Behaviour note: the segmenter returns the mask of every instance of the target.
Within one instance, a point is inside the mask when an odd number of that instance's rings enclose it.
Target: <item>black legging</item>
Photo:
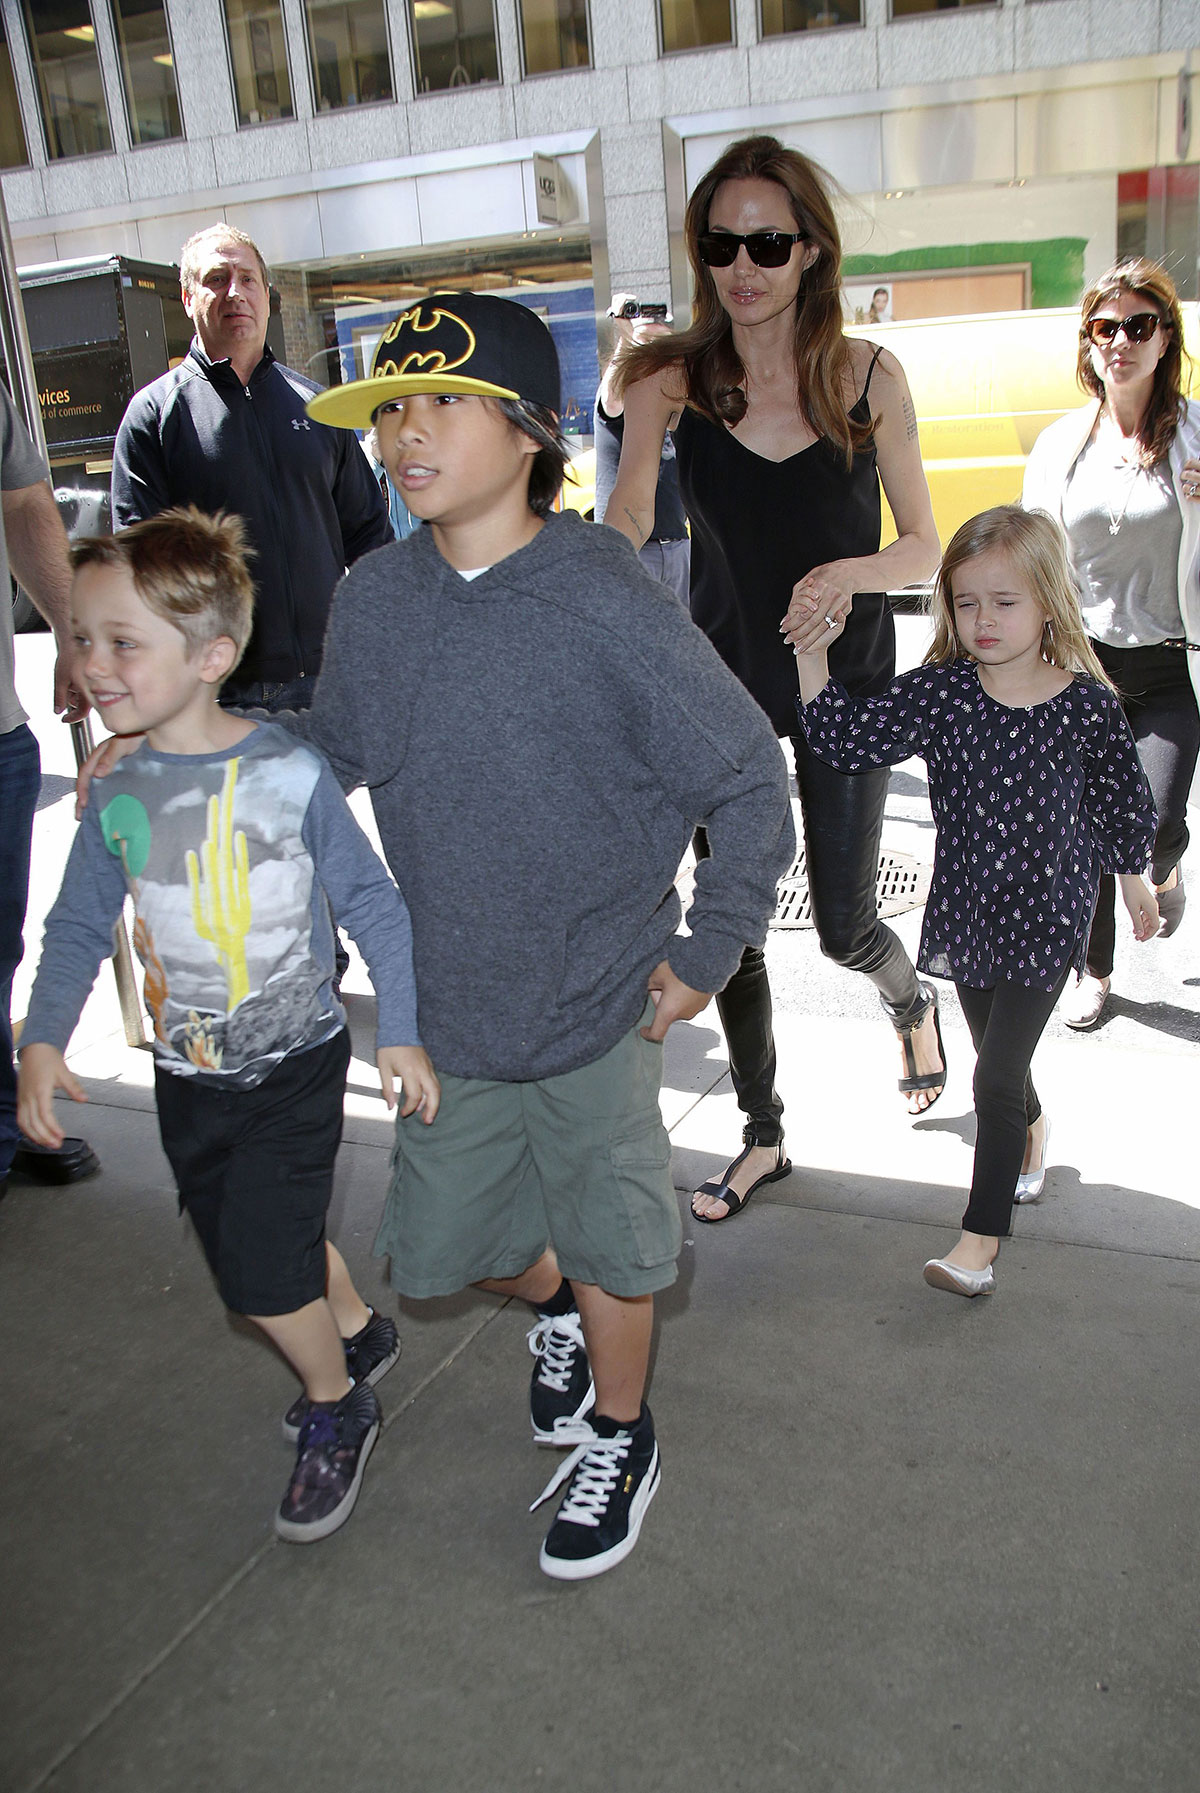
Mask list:
[[[840,965],[870,976],[894,1020],[908,1019],[925,1002],[913,966],[898,937],[879,920],[876,907],[876,884],[880,839],[890,774],[887,768],[845,775],[814,756],[803,737],[792,737],[802,807],[808,887],[815,926],[823,952]],[[746,1116],[744,1142],[771,1146],[781,1141],[783,1105],[775,1089],[776,1062],[770,988],[762,950],[747,947],[737,971],[715,1000],[727,1043],[731,1076],[740,1109]],[[701,829],[694,842],[698,857],[708,856],[707,841]]]
[[[1066,971],[1050,993],[1005,980],[988,989],[979,989],[959,983],[955,985],[977,1054],[973,1085],[977,1132],[971,1191],[961,1224],[965,1231],[992,1237],[1009,1236],[1016,1185],[1025,1153],[1027,1131],[1043,1112],[1029,1073],[1033,1054],[1066,981]]]
[[[1186,822],[1186,801],[1200,750],[1200,717],[1189,671],[1189,653],[1183,649],[1157,645],[1119,650],[1094,641],[1095,650],[1117,688],[1123,710],[1131,728],[1159,817],[1153,850],[1152,877],[1156,885],[1164,884],[1185,853],[1189,838]],[[1087,970],[1098,979],[1112,976],[1115,945],[1115,878],[1102,877],[1087,952]]]

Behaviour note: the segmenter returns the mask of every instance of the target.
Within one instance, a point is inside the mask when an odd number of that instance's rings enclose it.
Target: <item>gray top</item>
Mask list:
[[[262,1082],[283,1058],[319,1044],[344,1026],[345,1014],[333,985],[335,945],[330,909],[363,950],[379,1000],[379,1044],[418,1044],[409,922],[403,901],[356,823],[332,774],[316,752],[266,723],[245,740],[222,752],[202,755],[160,754],[144,744],[105,779],[94,781],[57,900],[47,919],[45,942],[22,1039],[66,1047],[102,960],[111,952],[112,929],[128,890],[137,909],[134,944],[146,969],[145,997],[154,1021],[156,1060],[168,1072],[220,1080],[229,1087],[248,1088]]]
[[[1086,444],[1068,475],[1061,506],[1086,627],[1091,637],[1117,648],[1147,646],[1184,636],[1177,588],[1182,518],[1166,461],[1148,470],[1118,463],[1100,440]]]
[[[783,758],[765,717],[663,586],[646,573],[624,536],[568,513],[550,517],[532,542],[467,582],[440,556],[429,528],[359,560],[338,589],[312,711],[288,723],[309,732],[345,785],[369,785],[384,851],[411,911],[422,1036],[439,1072],[514,1082],[549,1077],[593,1062],[633,1027],[645,1004],[647,974],[664,956],[687,985],[710,992],[724,987],[747,944],[762,942],[794,843]],[[707,827],[713,856],[698,867],[687,937],[676,935],[681,907],[673,883],[695,824]]]
[[[48,468],[35,447],[6,390],[0,384],[0,490],[11,491],[29,487],[48,480]],[[9,566],[2,517],[0,517],[0,683],[0,734],[7,734],[28,719],[16,696],[12,609],[9,599]]]

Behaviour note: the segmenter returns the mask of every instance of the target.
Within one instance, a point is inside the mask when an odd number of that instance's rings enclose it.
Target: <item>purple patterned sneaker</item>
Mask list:
[[[353,1382],[374,1387],[396,1363],[402,1351],[395,1323],[372,1309],[370,1318],[359,1332],[343,1342],[346,1356],[347,1372]],[[301,1428],[309,1410],[307,1396],[300,1394],[283,1417],[282,1431],[285,1441],[293,1446],[298,1442]]]
[[[563,1315],[541,1314],[526,1336],[529,1348],[536,1361],[531,1377],[530,1408],[534,1439],[540,1445],[569,1447],[593,1436],[589,1417],[594,1405],[594,1390],[579,1313],[574,1309]]]
[[[318,1541],[340,1528],[349,1519],[357,1500],[366,1463],[379,1432],[382,1415],[378,1399],[369,1385],[356,1385],[338,1403],[311,1403],[300,1433],[298,1458],[289,1485],[275,1518],[275,1530],[282,1539],[297,1543]]]

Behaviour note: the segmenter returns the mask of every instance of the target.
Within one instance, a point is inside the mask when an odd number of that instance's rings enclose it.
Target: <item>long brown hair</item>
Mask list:
[[[1066,538],[1060,525],[1043,510],[1026,511],[1017,505],[996,506],[968,520],[956,531],[945,552],[937,576],[931,604],[935,635],[923,663],[943,666],[959,659],[973,659],[958,637],[953,605],[953,577],[965,564],[988,551],[999,550],[1007,555],[1045,614],[1040,657],[1068,674],[1081,673],[1111,686],[1084,628],[1077,591],[1068,563]]]
[[[1167,457],[1183,410],[1182,386],[1183,322],[1177,292],[1169,273],[1159,264],[1143,257],[1132,257],[1115,264],[1090,287],[1082,298],[1077,371],[1079,386],[1103,402],[1106,390],[1092,363],[1092,345],[1085,329],[1095,312],[1121,295],[1146,298],[1160,313],[1167,336],[1167,348],[1156,366],[1150,400],[1138,429],[1141,465],[1149,468]]]
[[[700,180],[688,203],[685,220],[686,245],[695,283],[692,324],[686,332],[640,346],[627,355],[619,374],[621,389],[677,363],[684,375],[687,403],[712,422],[736,425],[746,413],[745,370],[734,346],[731,320],[720,302],[712,274],[699,255],[699,237],[707,230],[711,204],[721,184],[734,179],[767,179],[783,189],[796,224],[819,253],[802,275],[795,308],[793,352],[797,376],[797,399],[802,416],[816,434],[843,450],[848,464],[870,434],[871,425],[848,418],[845,399],[851,354],[843,330],[840,287],[841,247],[834,207],[832,178],[812,160],[768,135],[754,135],[734,142]]]

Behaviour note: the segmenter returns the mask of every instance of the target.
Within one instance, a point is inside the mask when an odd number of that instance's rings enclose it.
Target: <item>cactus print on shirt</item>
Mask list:
[[[329,1001],[328,977],[312,953],[314,866],[301,834],[322,763],[279,731],[258,730],[230,753],[203,757],[137,753],[105,780],[99,818],[104,844],[121,865],[136,911],[135,946],[146,969],[145,996],[160,1050],[199,1070],[254,1081],[301,1041],[314,1046],[339,1026],[339,1010]]]
[[[1153,803],[1131,734],[1112,690],[1080,675],[1059,696],[1029,707],[1004,706],[984,692],[973,660],[904,673],[876,698],[854,699],[832,680],[809,705],[799,705],[801,726],[814,753],[844,773],[895,764],[914,756],[925,759],[937,838],[931,887],[925,910],[918,965],[931,975],[987,990],[1003,979],[1050,992],[1069,964],[1081,969],[1101,873],[1145,873],[1157,824]]]

